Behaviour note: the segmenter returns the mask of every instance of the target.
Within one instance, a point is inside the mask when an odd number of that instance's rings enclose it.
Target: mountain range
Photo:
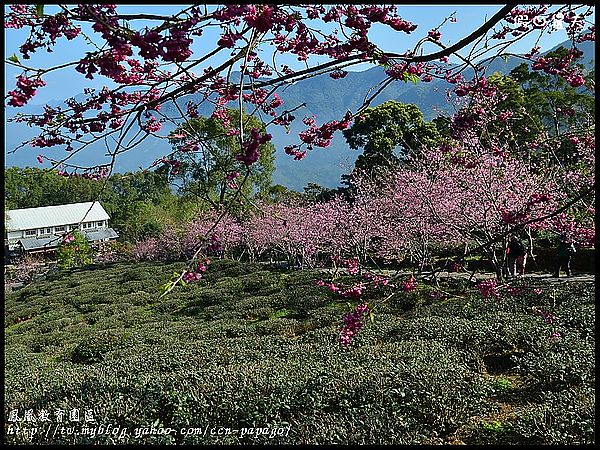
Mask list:
[[[316,148],[308,153],[304,160],[296,161],[282,151],[285,146],[299,142],[298,132],[305,128],[300,119],[305,116],[316,116],[318,124],[335,119],[341,119],[348,110],[356,110],[363,102],[370,89],[386,78],[383,68],[377,66],[365,71],[348,73],[346,77],[336,80],[324,74],[300,81],[288,86],[278,93],[285,102],[284,108],[291,109],[305,102],[306,106],[293,113],[298,118],[292,125],[288,134],[281,126],[269,126],[268,131],[273,135],[272,142],[276,148],[276,170],[273,177],[273,182],[299,191],[310,182],[331,188],[339,185],[341,175],[350,172],[360,152],[352,150],[348,147],[341,133],[336,134],[329,148]],[[428,83],[395,81],[383,90],[370,106],[376,106],[386,101],[391,100],[418,105],[426,120],[431,120],[441,112],[449,112],[450,106],[447,100],[446,91],[451,85],[444,80],[434,80]],[[35,131],[21,123],[6,123],[5,166],[30,166],[36,164],[37,149],[23,148],[14,153],[8,153],[23,141],[36,135]],[[166,140],[150,138],[133,151],[123,153],[116,161],[115,172],[133,171],[148,165],[171,150]],[[105,144],[101,142],[76,155],[71,161],[87,166],[106,162]],[[487,75],[497,72],[506,74],[522,62],[521,58],[512,56],[505,59],[497,58],[486,69]],[[588,69],[594,67],[594,42],[587,42],[577,45],[584,53],[583,62]],[[66,156],[62,148],[44,149],[43,154],[58,158]],[[22,109],[24,113],[42,113],[43,105],[28,105]],[[176,101],[182,108],[192,96],[183,96]],[[176,111],[172,103],[163,106],[163,110],[167,115],[170,110]],[[164,124],[161,133],[171,131],[175,126]],[[554,48],[561,46],[568,47],[572,44],[568,41]],[[210,114],[210,111],[200,109],[200,114]],[[56,101],[49,104],[59,105],[63,102]],[[469,72],[464,76],[469,79]]]

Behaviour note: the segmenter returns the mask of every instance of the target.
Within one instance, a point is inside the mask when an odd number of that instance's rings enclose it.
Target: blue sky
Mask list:
[[[369,35],[371,40],[387,51],[403,52],[412,48],[419,39],[425,35],[427,31],[439,25],[445,17],[456,11],[457,23],[447,23],[442,29],[442,42],[448,45],[468,35],[501,8],[501,4],[481,6],[476,5],[460,6],[398,5],[398,12],[403,18],[419,25],[418,29],[410,35],[392,30],[380,25],[373,26]],[[42,104],[50,100],[64,98],[81,93],[86,86],[100,88],[105,85],[111,86],[109,80],[99,75],[92,82],[70,68],[45,75],[43,79],[47,82],[47,86],[41,89],[31,102],[33,104]],[[34,67],[42,67],[73,61],[84,55],[87,47],[83,38],[79,37],[71,42],[63,38],[58,41],[53,54],[42,50],[34,54],[31,59],[23,62]],[[168,14],[179,11],[184,5],[120,5],[117,10],[124,13],[142,12],[157,14]],[[27,34],[25,30],[5,29],[5,57],[17,53]],[[198,38],[193,47],[196,56],[212,49],[221,31],[219,27],[214,27],[205,31],[202,37]],[[559,30],[551,34],[545,34],[540,42],[543,52],[566,40],[567,36],[565,30]],[[16,77],[21,70],[5,64],[6,75],[5,82],[6,91],[13,89]],[[525,39],[511,47],[512,53],[526,53],[533,45],[533,39]],[[277,62],[299,67],[295,57],[290,55],[279,59]],[[211,61],[210,65],[214,66],[230,54],[224,50],[223,56]],[[57,12],[57,7],[47,4],[44,12],[51,13]],[[145,21],[135,21],[134,26],[137,30],[149,23]],[[350,70],[366,70],[370,65],[355,66]],[[98,35],[88,28],[89,35],[99,42]],[[433,51],[435,47],[425,47],[425,51]],[[271,55],[267,48],[262,56]]]

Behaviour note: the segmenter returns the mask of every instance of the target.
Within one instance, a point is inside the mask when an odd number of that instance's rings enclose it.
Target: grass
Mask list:
[[[439,298],[430,295],[434,287],[421,285],[416,292],[401,293],[382,303],[389,291],[373,291],[364,297],[376,307],[375,321],[366,325],[350,349],[342,349],[337,342],[342,313],[348,310],[347,302],[314,283],[322,275],[315,271],[267,271],[263,266],[224,260],[213,262],[202,281],[177,288],[167,296],[159,299],[159,286],[174,273],[183,269],[183,263],[119,263],[55,273],[5,297],[5,412],[21,410],[91,409],[98,424],[114,424],[129,432],[122,436],[80,434],[51,436],[6,434],[5,443],[99,444],[360,443],[406,444],[497,443],[526,444],[594,443],[595,321],[593,284],[569,283],[553,293],[509,295],[499,302],[484,302],[474,290],[456,292],[466,286],[453,284],[441,287],[454,295]],[[229,435],[185,435],[181,429],[207,426],[230,428]],[[253,435],[238,430],[260,427],[289,427],[289,434]],[[551,310],[557,319],[550,325],[531,312],[532,305]],[[175,429],[175,433],[137,434],[134,430],[153,426]],[[560,332],[561,339],[549,339],[551,332]]]

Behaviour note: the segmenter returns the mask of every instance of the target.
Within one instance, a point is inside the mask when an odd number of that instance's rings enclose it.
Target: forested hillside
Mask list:
[[[310,182],[333,189],[339,185],[341,175],[350,172],[359,153],[350,149],[341,135],[336,134],[329,148],[310,152],[303,161],[295,161],[283,152],[284,146],[298,142],[298,134],[303,128],[302,123],[295,122],[290,128],[289,134],[279,127],[272,126],[267,129],[273,135],[273,142],[276,148],[276,170],[273,176],[274,184],[281,184],[298,192]],[[380,66],[361,72],[349,72],[345,78],[334,80],[325,74],[296,82],[280,94],[287,107],[292,108],[302,104],[307,106],[298,110],[296,115],[300,117],[316,115],[323,122],[342,118],[346,112],[360,106],[371,88],[381,82],[386,75]],[[432,120],[441,112],[448,114],[453,110],[447,99],[446,90],[453,86],[442,79],[429,82],[409,83],[397,81],[385,88],[373,102],[372,107],[391,100],[418,106],[427,120]],[[124,153],[116,162],[116,172],[128,172],[138,170],[142,165],[139,161],[148,161],[162,157],[171,150],[165,141],[150,137],[134,154]],[[17,123],[7,123],[6,152],[10,151],[34,133],[27,127]],[[7,154],[6,165],[27,166],[35,165],[37,153],[26,147],[13,154]],[[519,57],[495,58],[486,70],[488,76],[496,72],[507,74],[522,61]],[[577,45],[585,55],[581,61],[591,71],[594,67],[595,43],[587,41]],[[75,160],[84,166],[100,162],[104,153],[101,144],[92,146],[97,152],[88,152]],[[187,95],[176,100],[182,110],[190,99],[197,100],[197,96]],[[32,105],[24,108],[28,112],[42,113],[43,107]],[[165,113],[172,113],[177,110],[172,103],[164,106]],[[200,109],[200,114],[211,114],[209,105],[205,104]],[[164,130],[173,130],[172,124],[166,122]],[[560,45],[570,49],[572,43],[568,41]],[[468,69],[464,75],[467,79],[473,74]],[[61,102],[50,102],[54,107]]]

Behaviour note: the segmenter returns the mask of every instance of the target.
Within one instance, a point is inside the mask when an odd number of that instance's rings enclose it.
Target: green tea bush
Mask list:
[[[57,251],[58,263],[58,267],[63,270],[79,267],[92,264],[95,256],[95,252],[91,248],[87,239],[78,231],[74,229],[59,246]]]
[[[560,308],[558,321],[563,328],[578,334],[579,338],[585,341],[592,342],[594,341],[594,337],[595,319],[596,317],[594,304],[589,304],[585,305],[576,305]]]
[[[536,380],[539,390],[559,390],[582,385],[592,385],[595,381],[595,345],[588,343],[582,342],[578,335],[567,334],[557,339],[542,341],[535,352],[529,352],[520,359],[517,368],[519,373],[526,374]]]
[[[75,347],[72,352],[72,361],[78,363],[93,363],[101,361],[106,353],[126,343],[126,335],[122,332],[111,330],[103,330],[94,333],[88,336]]]
[[[424,292],[412,292],[419,306],[408,308],[393,301],[379,303],[385,293],[373,293],[372,303],[378,305],[373,324],[369,321],[348,350],[338,345],[342,314],[350,310],[346,302],[314,282],[320,275],[313,271],[300,272],[266,271],[264,267],[231,261],[214,261],[201,281],[178,287],[160,299],[159,282],[182,270],[182,264],[120,263],[90,270],[68,272],[7,295],[5,303],[5,410],[93,408],[97,423],[127,427],[130,434],[114,440],[111,436],[57,435],[51,439],[7,435],[4,443],[101,444],[446,444],[452,435],[470,443],[549,444],[594,442],[594,385],[595,381],[593,291],[575,286],[543,294],[506,296],[501,302],[484,302],[480,296],[462,293],[446,301],[437,301]],[[174,434],[136,437],[133,430],[140,427],[202,427],[209,424],[237,429],[244,427],[290,427],[287,436],[243,436],[238,432],[223,436]],[[551,325],[530,311],[532,304],[552,311],[557,318]],[[548,339],[553,331],[561,332],[560,338]],[[506,407],[512,412],[504,417],[498,416]],[[500,378],[512,383],[500,386]]]
[[[595,391],[593,386],[582,386],[559,392],[548,392],[544,394],[544,402],[532,408],[524,409],[517,414],[517,418],[512,424],[513,429],[521,438],[521,442],[526,440],[540,444],[553,445],[569,443],[571,445],[588,445],[595,442]]]
[[[301,322],[295,319],[279,318],[271,319],[259,322],[254,329],[254,333],[261,336],[267,335],[294,336],[302,332],[303,328]]]
[[[210,269],[208,273],[204,277],[209,281],[217,278],[226,277],[237,277],[258,272],[264,271],[264,266],[252,263],[244,263],[237,261],[223,259],[225,260],[215,260],[211,262]]]
[[[242,283],[241,288],[244,293],[249,293],[257,295],[268,295],[276,292],[280,292],[283,286],[281,280],[281,276],[277,273],[272,273],[265,270],[248,274],[237,277]]]

